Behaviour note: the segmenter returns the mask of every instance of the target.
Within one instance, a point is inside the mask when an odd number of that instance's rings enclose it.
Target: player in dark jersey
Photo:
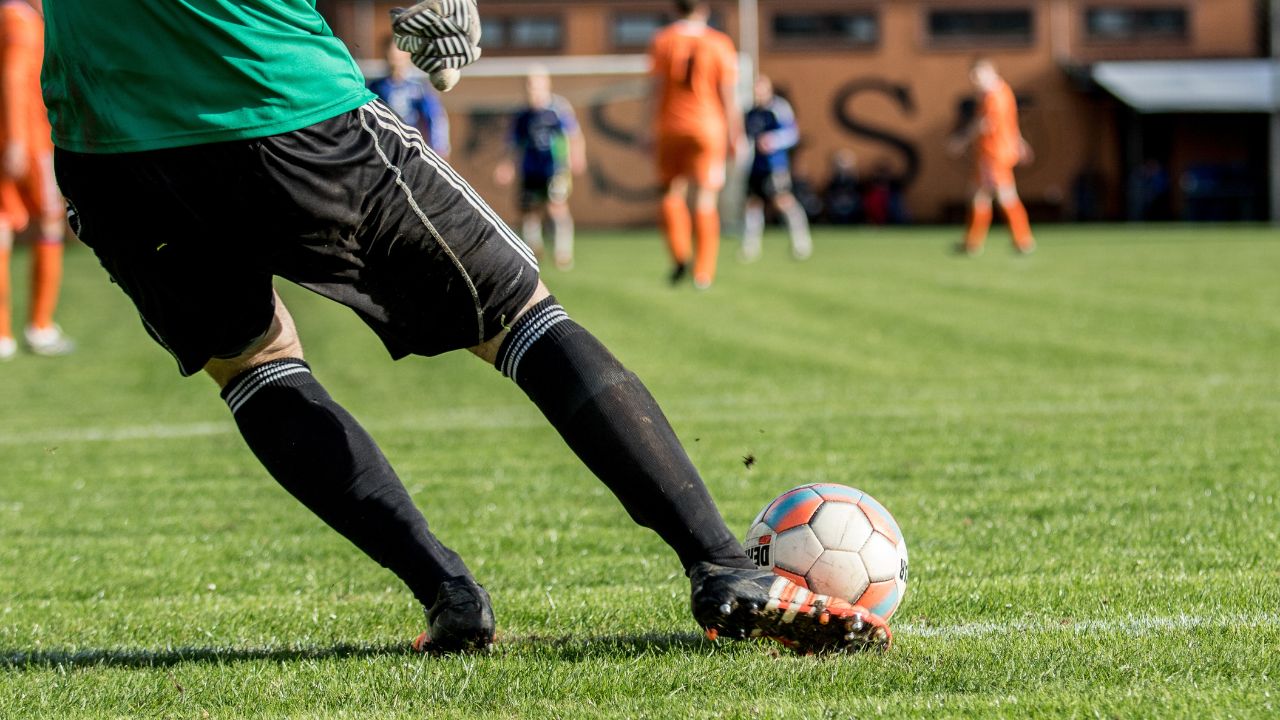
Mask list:
[[[352,58],[308,0],[247,4],[241,0],[58,0],[46,4],[48,30],[43,81],[56,149],[56,166],[73,228],[137,308],[148,333],[174,356],[181,374],[207,373],[216,381],[245,442],[275,479],[323,520],[404,581],[426,610],[427,627],[414,647],[448,651],[485,647],[493,640],[494,618],[488,596],[461,558],[436,537],[375,442],[312,375],[291,317],[272,289],[278,276],[348,306],[377,333],[393,356],[430,355],[466,348],[515,380],[590,469],[612,490],[637,522],[656,531],[676,553],[691,581],[691,605],[695,618],[711,635],[776,637],[802,650],[887,646],[890,637],[884,621],[841,600],[819,596],[753,565],[723,519],[652,395],[591,334],[572,320],[540,281],[532,255],[456,172],[427,149],[423,137],[368,91]],[[458,81],[457,69],[477,59],[480,22],[472,0],[431,0],[395,14],[397,42],[442,90]]]
[[[534,68],[526,79],[526,106],[515,115],[508,136],[508,157],[495,168],[495,180],[502,185],[509,185],[518,173],[522,237],[539,259],[543,252],[543,218],[549,220],[553,228],[555,266],[562,270],[572,269],[574,259],[574,225],[568,204],[573,175],[582,174],[586,165],[584,140],[571,105],[562,97],[552,94],[550,78],[545,69]]]
[[[409,53],[399,49],[393,38],[388,40],[387,54],[388,74],[370,83],[369,87],[382,101],[402,118],[405,123],[418,130],[427,141],[430,148],[442,158],[448,158],[451,149],[448,115],[440,98],[422,78],[411,75],[413,66]]]
[[[790,234],[792,255],[797,259],[806,259],[811,255],[812,246],[807,215],[792,193],[792,183],[788,153],[799,142],[799,133],[791,106],[786,100],[776,95],[770,78],[762,75],[754,83],[754,104],[746,114],[744,122],[746,135],[754,150],[747,188],[746,211],[741,250],[742,259],[749,262],[760,258],[764,219],[765,201],[771,202],[784,217]]]

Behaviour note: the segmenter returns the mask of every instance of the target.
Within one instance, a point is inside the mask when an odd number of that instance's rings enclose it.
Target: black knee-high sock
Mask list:
[[[514,324],[500,349],[495,365],[503,374],[513,378],[552,423],[570,447],[611,490],[638,524],[653,529],[675,550],[686,570],[694,563],[705,560],[733,566],[752,567],[736,537],[728,530],[710,495],[658,405],[641,381],[618,361],[594,336],[570,319],[552,296],[537,304]]]
[[[297,358],[267,362],[234,378],[221,392],[247,444],[273,477],[298,500],[373,559],[396,574],[426,607],[434,603],[438,586],[443,579],[470,574],[460,557],[437,540],[378,446],[352,416],[336,403],[316,380],[305,363]]]

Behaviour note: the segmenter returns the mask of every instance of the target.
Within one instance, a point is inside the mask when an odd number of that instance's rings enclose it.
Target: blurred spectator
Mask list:
[[[891,167],[887,162],[883,161],[877,163],[863,190],[862,198],[864,219],[866,223],[875,225],[900,224],[907,222],[901,184],[893,174]]]
[[[850,149],[845,148],[836,151],[831,157],[831,169],[827,186],[824,192],[824,202],[827,220],[835,224],[851,224],[861,220],[862,208],[856,154]]]

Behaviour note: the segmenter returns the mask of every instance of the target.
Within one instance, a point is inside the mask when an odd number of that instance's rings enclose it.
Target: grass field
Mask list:
[[[910,545],[913,575],[885,656],[793,657],[766,643],[704,642],[687,612],[687,583],[662,543],[631,523],[609,493],[582,469],[515,386],[467,355],[393,363],[347,311],[284,286],[318,377],[377,437],[440,534],[466,557],[494,596],[501,643],[487,656],[424,659],[406,651],[423,620],[406,589],[293,502],[245,450],[209,380],[180,378],[83,246],[70,252],[62,324],[82,342],[78,354],[59,361],[20,356],[0,372],[0,717],[740,717],[839,718],[897,716],[1275,717],[1280,698],[1280,236],[1264,228],[1045,227],[1035,257],[1011,258],[998,231],[985,257],[958,260],[945,254],[954,230],[822,231],[812,262],[789,262],[780,235],[770,235],[764,261],[744,267],[727,256],[718,285],[708,293],[666,287],[661,245],[652,235],[583,236],[575,271],[546,274],[563,303],[651,385],[737,532],[777,492],[808,481],[846,482],[871,492],[895,512]]]

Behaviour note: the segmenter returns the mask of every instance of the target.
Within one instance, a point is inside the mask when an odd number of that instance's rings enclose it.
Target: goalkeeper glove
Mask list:
[[[479,46],[481,27],[475,0],[424,0],[408,8],[397,8],[391,11],[395,46],[410,54],[413,63],[428,75],[433,85],[440,91],[449,91],[460,79],[459,69],[474,62],[482,55]]]

